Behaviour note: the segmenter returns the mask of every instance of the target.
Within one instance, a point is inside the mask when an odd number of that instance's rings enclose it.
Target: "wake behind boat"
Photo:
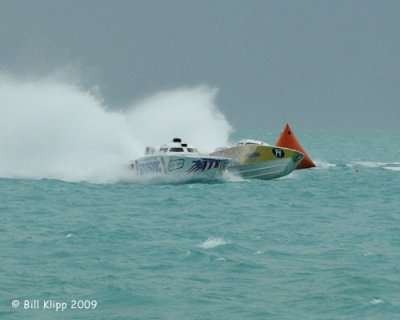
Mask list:
[[[212,153],[210,155],[227,157],[233,159],[228,169],[231,172],[239,174],[242,178],[252,178],[268,180],[269,179],[274,179],[285,176],[291,173],[301,161],[304,157],[303,153],[292,149],[268,145],[267,143],[257,140],[246,139],[239,141],[236,147],[222,148]]]
[[[147,181],[153,183],[174,183],[203,181],[214,181],[222,178],[222,174],[227,168],[231,160],[223,156],[201,155],[194,146],[182,142],[181,138],[175,138],[171,143],[163,145],[159,149],[147,147],[144,156],[130,162],[130,168],[138,179]]]

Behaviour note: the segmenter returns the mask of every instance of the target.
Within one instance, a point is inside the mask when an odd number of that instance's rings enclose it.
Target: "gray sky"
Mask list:
[[[184,86],[208,85],[219,89],[217,104],[228,120],[237,129],[281,130],[288,121],[294,130],[307,129],[398,129],[400,117],[400,1],[321,1],[235,1],[231,0],[197,1],[192,0],[126,1],[26,1],[0,0],[0,71],[21,76],[43,75],[72,66],[78,70],[84,87],[98,85],[107,105],[117,108],[162,90],[175,89]]]

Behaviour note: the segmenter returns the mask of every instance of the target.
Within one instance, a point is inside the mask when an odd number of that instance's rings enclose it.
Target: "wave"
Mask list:
[[[387,166],[383,167],[383,169],[395,171],[400,171],[400,166],[398,167],[394,167]]]
[[[221,238],[215,238],[211,237],[202,243],[197,246],[203,249],[209,249],[214,248],[220,246],[230,244],[225,239]]]
[[[316,167],[312,169],[329,169],[337,166],[336,164],[327,162],[320,160],[315,160],[314,162],[316,166]]]
[[[279,180],[285,180],[298,179],[300,176],[298,171],[295,170],[293,171],[287,175],[279,178]],[[315,169],[314,167],[313,170]]]
[[[374,305],[383,303],[385,302],[381,299],[379,299],[375,298],[371,300],[370,303],[370,304]]]
[[[325,170],[337,167],[343,167],[355,168],[357,169],[361,167],[374,169],[377,168],[394,171],[400,171],[400,162],[392,161],[387,162],[375,161],[356,161],[345,164],[337,164],[319,160],[315,160],[317,161],[314,161],[316,165],[316,168],[311,168],[314,170]],[[290,179],[290,175],[286,177]]]
[[[374,168],[381,167],[387,165],[387,163],[385,162],[379,162],[363,161],[359,161],[361,162],[356,162],[352,163],[352,166],[357,165],[365,167]]]
[[[370,168],[382,168],[388,170],[396,171],[400,171],[400,162],[376,162],[366,161],[362,161],[360,162],[355,162],[349,165],[349,166],[353,167],[356,166],[360,166]]]
[[[249,181],[245,179],[238,174],[226,170],[223,174],[222,181],[229,182],[240,182]]]

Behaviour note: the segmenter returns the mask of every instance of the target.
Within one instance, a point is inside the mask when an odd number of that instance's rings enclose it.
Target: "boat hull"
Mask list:
[[[226,158],[213,156],[201,157],[165,155],[154,155],[143,157],[130,162],[130,168],[136,180],[141,180],[152,183],[176,183],[200,181],[214,181],[222,178],[223,173],[227,168],[231,161],[230,159]]]
[[[244,178],[265,179],[263,180],[276,179],[285,176],[291,173],[301,161],[305,157],[302,153],[295,150],[273,146],[255,145],[244,145],[225,149],[214,152],[210,155],[227,157],[233,159],[228,169],[231,172],[239,175]]]

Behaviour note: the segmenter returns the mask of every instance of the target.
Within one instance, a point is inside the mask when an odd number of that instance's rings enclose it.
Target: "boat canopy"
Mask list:
[[[162,153],[162,154],[166,153],[181,154],[198,154],[198,152],[196,148],[195,147],[191,145],[186,143],[182,143],[182,140],[179,138],[174,138],[172,142],[171,143],[162,145],[158,150],[158,153]]]

